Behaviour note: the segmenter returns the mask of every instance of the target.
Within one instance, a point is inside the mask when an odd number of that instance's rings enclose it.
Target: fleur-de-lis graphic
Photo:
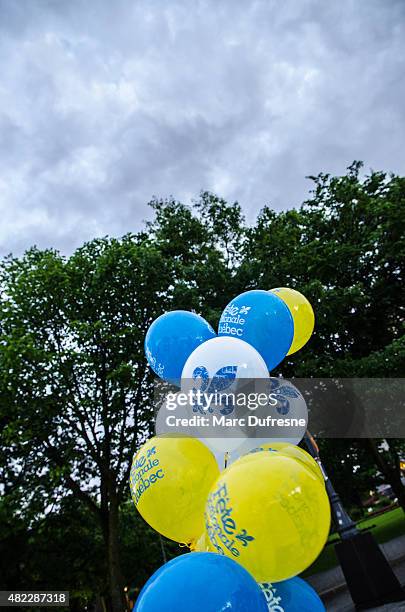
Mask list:
[[[276,409],[278,413],[282,415],[286,415],[290,410],[290,401],[286,398],[295,399],[301,397],[300,393],[293,387],[279,383],[279,385],[275,390],[278,402]]]
[[[295,388],[288,386],[285,385],[278,388],[278,393],[279,393],[284,396],[290,397],[291,398],[295,398],[300,397],[300,394]]]
[[[209,374],[207,368],[204,366],[199,366],[194,369],[192,376],[195,385],[193,389],[195,390],[199,390],[203,393],[208,388],[209,382]]]
[[[155,446],[153,447],[149,449],[148,448],[147,454],[147,458],[148,458],[153,455],[156,454],[156,448]]]
[[[280,395],[277,399],[277,403],[278,402],[276,407],[277,413],[281,415],[285,415],[289,413],[290,407],[290,403],[287,398],[285,398],[281,396]]]
[[[207,368],[204,366],[199,366],[194,369],[192,376],[194,382],[193,391],[195,393],[198,391],[204,393],[208,387],[209,383],[209,374]],[[193,412],[198,412],[204,415],[204,406],[200,405],[197,401],[193,405]]]
[[[209,387],[209,392],[213,393],[222,391],[229,388],[235,379],[237,370],[237,366],[224,366],[218,370],[212,379],[211,383]]]
[[[239,310],[239,314],[247,314],[251,308],[252,307],[245,306],[241,306]]]
[[[193,388],[194,393],[199,389],[202,393],[213,394],[223,391],[231,386],[235,379],[237,370],[237,366],[225,366],[219,369],[210,381],[208,370],[203,366],[197,366],[193,372],[193,379],[196,384]],[[220,409],[220,413],[226,415],[232,412],[234,408],[233,405],[228,405],[224,408]],[[205,412],[204,407],[199,404],[194,404],[193,409],[194,412],[199,412],[202,414]],[[214,409],[210,405],[208,412],[212,413]]]
[[[208,391],[213,394],[223,392],[231,386],[235,379],[237,371],[237,366],[225,366],[217,371],[211,382],[210,386]],[[229,405],[227,404],[219,410],[222,415],[227,415],[234,411],[234,407],[232,403]]]
[[[253,536],[249,535],[248,534],[246,529],[242,529],[240,533],[236,535],[236,538],[241,541],[243,546],[246,547],[250,541],[256,540],[255,539]]]
[[[271,391],[273,391],[279,388],[280,386],[281,380],[277,378],[273,377],[269,379],[269,386]]]

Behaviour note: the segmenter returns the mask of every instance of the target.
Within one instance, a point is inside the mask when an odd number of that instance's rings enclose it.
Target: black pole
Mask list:
[[[326,490],[330,501],[333,520],[341,541],[335,545],[335,550],[348,586],[349,591],[357,610],[366,609],[393,602],[405,601],[405,593],[392,569],[373,536],[370,532],[363,532],[359,530],[346,511],[323,466],[320,458],[319,449],[312,435],[307,431],[304,439],[309,452],[318,464],[324,477]]]
[[[344,507],[338,494],[335,490],[322,464],[319,453],[319,449],[313,436],[307,430],[305,437],[305,443],[311,455],[318,464],[324,477],[326,490],[330,501],[333,520],[338,533],[342,540],[358,535],[360,533],[356,526],[355,522],[349,516]]]

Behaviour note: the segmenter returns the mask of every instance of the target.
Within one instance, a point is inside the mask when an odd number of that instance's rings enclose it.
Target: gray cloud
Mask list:
[[[54,246],[66,252],[96,235],[117,235],[139,228],[150,213],[146,203],[154,196],[172,195],[188,203],[202,189],[209,189],[231,200],[239,199],[250,221],[266,202],[281,210],[301,203],[310,188],[304,176],[322,171],[343,172],[352,159],[363,159],[368,167],[403,173],[405,158],[404,78],[405,26],[403,2],[346,0],[336,3],[262,0],[247,2],[226,0],[222,2],[177,0],[147,2],[109,1],[0,0],[0,53],[3,61],[0,76],[0,252],[19,252],[36,242],[40,247]]]

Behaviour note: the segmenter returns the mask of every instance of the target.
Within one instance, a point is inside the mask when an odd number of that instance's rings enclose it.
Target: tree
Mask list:
[[[80,503],[72,494],[61,499],[60,508],[56,511],[49,512],[39,520],[33,521],[30,526],[14,511],[10,513],[6,511],[7,497],[3,498],[0,508],[2,518],[0,532],[0,571],[2,587],[7,590],[17,589],[22,590],[65,590],[70,592],[69,611],[78,612],[99,598],[109,596],[104,577],[106,573],[106,564],[101,531],[97,522],[84,504]]]
[[[362,163],[354,162],[344,176],[332,177],[323,173],[311,178],[314,183],[313,196],[298,209],[277,214],[266,206],[262,211],[255,226],[248,231],[248,239],[244,246],[244,256],[238,272],[245,287],[260,286],[269,288],[283,285],[292,286],[303,292],[314,306],[316,318],[315,334],[304,349],[284,361],[277,370],[285,376],[310,377],[382,377],[403,375],[405,359],[404,330],[405,194],[405,178],[374,171],[363,179],[359,178]],[[333,439],[322,444],[326,466],[348,465],[352,474],[358,467],[357,455],[361,453],[364,470],[368,472],[367,464],[373,461],[395,491],[400,503],[405,510],[404,496],[405,490],[401,482],[397,452],[393,461],[378,442],[368,441],[368,453],[361,452],[362,442],[347,440],[346,448]],[[350,499],[351,480],[338,489]],[[356,449],[349,457],[349,447]]]
[[[150,322],[166,308],[167,288],[171,281],[170,265],[147,239],[128,236],[121,241],[102,239],[86,244],[67,260],[55,252],[32,249],[21,259],[9,258],[3,262],[1,270],[1,334],[0,353],[2,445],[5,462],[2,473],[6,495],[13,495],[18,501],[21,513],[42,517],[49,508],[58,509],[69,491],[86,506],[101,528],[106,552],[111,609],[120,611],[123,606],[123,582],[120,564],[118,535],[119,505],[126,498],[131,460],[137,444],[148,435],[151,425],[151,378],[145,366],[143,339]]]
[[[120,506],[128,499],[128,481],[132,457],[136,448],[152,433],[153,399],[152,373],[146,367],[143,345],[145,334],[152,320],[170,308],[204,309],[218,307],[218,278],[224,277],[229,254],[215,247],[214,234],[183,205],[170,201],[151,203],[156,211],[156,222],[149,227],[149,232],[126,236],[122,240],[98,239],[86,244],[67,259],[54,251],[29,250],[22,258],[7,257],[2,263],[0,273],[1,302],[0,307],[0,417],[4,426],[0,439],[0,452],[4,460],[2,471],[5,498],[15,513],[22,513],[27,531],[47,513],[62,513],[62,501],[71,493],[91,512],[103,535],[108,575],[110,606],[112,610],[121,610],[124,605],[123,579],[119,537]],[[212,197],[205,194],[206,203]],[[226,239],[226,227],[221,234]]]
[[[194,202],[194,210],[174,200],[152,200],[151,205],[155,212],[155,219],[148,224],[149,236],[165,259],[171,261],[173,266],[172,291],[172,308],[183,308],[202,313],[216,330],[220,314],[227,302],[238,293],[240,285],[236,277],[237,269],[245,234],[244,219],[238,203],[230,204],[208,192],[202,192],[199,199]]]

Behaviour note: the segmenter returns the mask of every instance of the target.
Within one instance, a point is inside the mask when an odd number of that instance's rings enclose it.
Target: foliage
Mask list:
[[[152,378],[144,359],[143,339],[150,322],[165,310],[180,308],[195,310],[216,326],[220,313],[231,297],[247,289],[291,286],[303,292],[314,305],[317,331],[304,350],[286,359],[276,371],[286,376],[401,376],[404,362],[403,316],[405,179],[376,172],[361,178],[361,164],[355,162],[342,177],[323,174],[313,178],[314,187],[309,198],[300,208],[278,213],[265,206],[252,227],[246,225],[239,205],[204,191],[190,208],[172,199],[153,201],[154,218],[143,231],[116,239],[94,239],[67,258],[55,251],[32,248],[21,258],[5,257],[0,266],[0,466],[2,485],[0,547],[9,564],[2,564],[3,582],[10,588],[40,584],[61,588],[66,584],[77,593],[77,606],[103,596],[108,609],[121,610],[124,583],[138,589],[163,558],[182,551],[173,544],[161,541],[136,514],[128,500],[128,474],[133,451],[152,431]],[[398,458],[405,450],[401,440],[371,447],[361,441],[324,440],[321,454],[344,501],[352,507],[359,506],[361,495],[382,478],[398,482]]]

